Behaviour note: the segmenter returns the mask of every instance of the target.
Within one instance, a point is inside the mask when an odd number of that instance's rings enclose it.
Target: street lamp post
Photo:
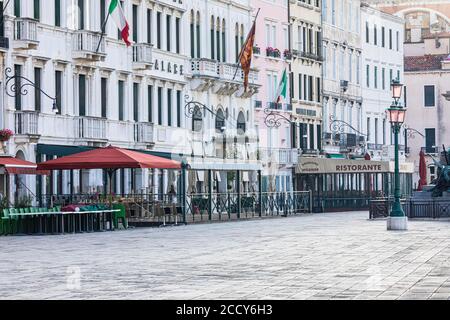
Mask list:
[[[389,117],[394,135],[395,151],[394,189],[394,203],[387,222],[387,230],[407,230],[407,217],[402,208],[400,201],[400,185],[399,162],[399,136],[400,130],[405,120],[406,108],[402,106],[399,102],[401,95],[403,85],[397,80],[393,80],[391,84],[392,94],[394,102],[388,110]]]
[[[53,101],[52,108],[52,112],[56,113],[59,111],[57,101],[57,97],[53,97],[41,89],[36,83],[29,79],[19,74],[15,74],[9,66],[5,70],[5,84],[4,86],[6,94],[11,97],[16,98],[20,96],[24,96],[28,94],[27,86],[35,88],[37,90]]]

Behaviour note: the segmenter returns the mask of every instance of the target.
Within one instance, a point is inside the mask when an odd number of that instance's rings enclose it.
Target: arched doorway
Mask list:
[[[197,132],[201,131],[202,130],[203,122],[203,115],[201,109],[197,106],[196,105],[193,112],[192,123],[192,131]]]
[[[215,125],[215,130],[217,134],[218,140],[215,145],[216,152],[216,156],[220,158],[226,158],[226,139],[224,134],[225,130],[225,116],[223,110],[219,108],[216,114]]]
[[[27,196],[26,181],[26,177],[25,175],[21,175],[15,174],[13,180],[14,178],[14,201],[16,204]],[[16,157],[17,159],[26,160],[24,152],[20,150],[16,153]]]

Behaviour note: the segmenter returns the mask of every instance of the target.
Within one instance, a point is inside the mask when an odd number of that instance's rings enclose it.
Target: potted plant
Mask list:
[[[6,155],[7,151],[5,142],[7,142],[14,134],[12,130],[8,129],[3,129],[1,130],[0,131],[0,147],[4,154],[5,153]]]
[[[285,49],[283,53],[284,58],[287,60],[291,60],[292,56],[292,53],[289,51],[291,50]]]
[[[279,49],[275,48],[273,52],[273,57],[278,58],[282,57],[281,56],[281,54]]]
[[[260,47],[257,45],[253,47],[253,52],[254,54],[258,54],[259,56],[260,52]]]
[[[5,142],[9,140],[14,134],[12,130],[8,129],[3,129],[1,130],[0,131],[0,140],[1,142]]]
[[[270,57],[271,56],[273,56],[274,50],[275,49],[271,47],[267,47],[266,50],[266,55]]]

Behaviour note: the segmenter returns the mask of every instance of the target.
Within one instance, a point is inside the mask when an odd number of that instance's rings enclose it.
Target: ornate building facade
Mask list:
[[[29,86],[27,94],[21,95],[11,91],[14,87],[1,87],[5,93],[2,102],[2,126],[14,130],[16,135],[9,143],[7,153],[34,162],[39,162],[97,147],[113,145],[185,161],[195,170],[223,170],[220,174],[213,173],[224,191],[227,187],[227,176],[224,170],[258,170],[256,155],[257,140],[255,136],[251,97],[258,89],[258,72],[251,70],[249,91],[243,91],[242,69],[236,70],[236,53],[241,47],[252,24],[252,11],[248,2],[229,6],[217,1],[122,1],[123,10],[130,26],[131,47],[127,48],[111,18],[102,31],[102,26],[107,16],[109,1],[63,0],[53,2],[17,0],[5,7],[2,43],[3,66],[10,71],[3,82],[13,75],[21,75],[29,79],[44,91],[48,96]],[[10,190],[16,190],[16,197],[26,193],[35,195],[101,192],[107,177],[101,170],[70,170],[54,172],[50,177],[19,176],[11,182]],[[179,186],[177,176],[168,170],[140,170],[122,169],[114,177],[114,193],[149,192],[166,193],[171,185]],[[193,99],[199,101],[214,112],[202,108],[189,111],[185,104]],[[247,187],[254,175],[247,172],[241,177]],[[204,174],[197,174],[194,183],[204,181]]]

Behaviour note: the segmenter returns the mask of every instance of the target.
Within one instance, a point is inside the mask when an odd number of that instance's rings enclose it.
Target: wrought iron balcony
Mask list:
[[[421,150],[422,151],[428,154],[439,154],[439,147],[431,146],[425,146],[427,147],[422,147]]]
[[[101,33],[84,30],[79,30],[74,32],[72,39],[73,49],[73,58],[76,59],[88,61],[104,61],[106,56],[105,39],[101,37]]]
[[[34,49],[38,46],[39,42],[37,38],[37,20],[29,18],[16,18],[14,21],[14,49]]]
[[[282,110],[283,108],[282,109],[282,105],[281,103],[271,102],[267,102],[267,108],[277,110]]]
[[[293,50],[292,53],[293,56],[297,58],[304,58],[313,60],[318,61],[323,61],[323,58],[321,54],[317,54],[309,52],[307,52],[299,50]]]
[[[133,68],[137,69],[142,70],[150,69],[153,65],[152,54],[153,45],[148,44],[144,43],[140,43],[138,44],[133,44],[132,48],[133,62]]]

